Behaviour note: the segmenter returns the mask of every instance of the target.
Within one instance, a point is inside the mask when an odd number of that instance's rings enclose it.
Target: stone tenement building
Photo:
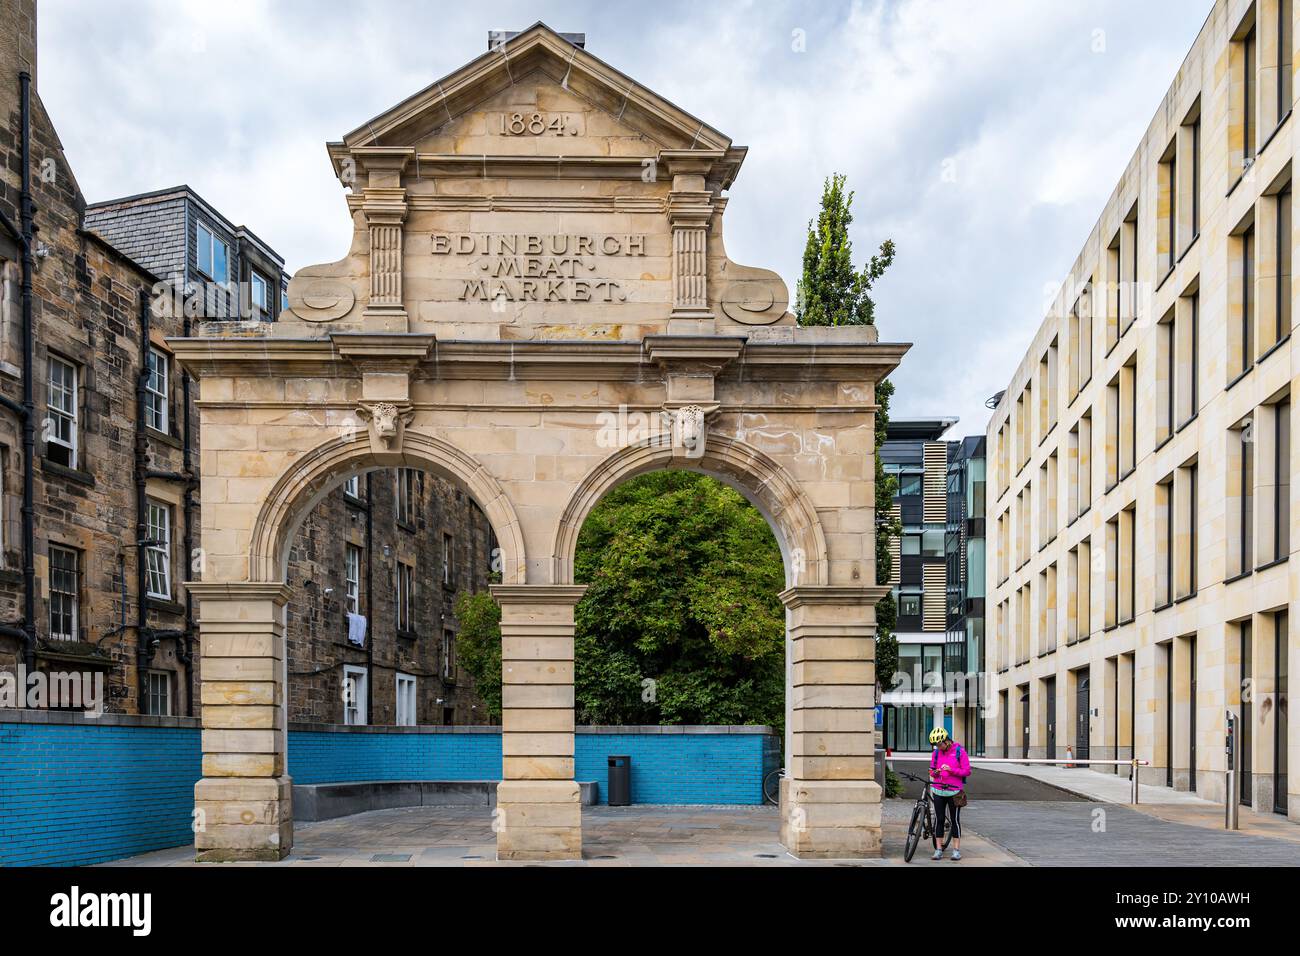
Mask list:
[[[184,583],[201,568],[197,391],[165,340],[211,326],[276,321],[287,281],[281,257],[245,227],[235,226],[187,186],[86,207],[35,84],[35,4],[5,4],[0,16],[3,62],[0,197],[0,391],[7,404],[0,412],[0,554],[0,668],[103,672],[111,712],[179,715],[199,712],[196,607]],[[288,611],[291,640],[290,719],[334,723],[487,723],[455,656],[454,597],[461,590],[486,587],[493,545],[482,513],[455,487],[431,476],[388,469],[371,473],[326,497],[304,520],[295,541],[288,577],[299,585]],[[21,217],[22,122],[19,72],[30,73],[30,167],[36,231],[32,269],[33,513],[32,526],[33,638],[27,638],[23,538],[23,355]],[[160,281],[197,293],[196,309],[166,308],[177,299],[152,296]],[[348,610],[368,618],[363,646],[348,641]],[[146,331],[141,292],[152,302]]]
[[[142,322],[142,296],[156,278],[81,226],[85,203],[36,88],[35,2],[4,3],[0,17],[2,34],[0,208],[5,218],[0,233],[0,392],[6,401],[0,412],[0,476],[3,480],[3,569],[0,573],[0,667],[51,670],[99,670],[105,673],[110,710],[142,711],[168,687],[187,688],[194,679],[194,629],[188,625],[180,579],[182,540],[199,522],[192,500],[186,524],[185,416],[177,405],[184,385],[172,375],[152,380],[147,409],[138,407],[137,390],[143,360],[165,354],[164,336],[184,333],[181,321],[164,317]],[[30,368],[24,360],[22,181],[24,152],[28,153],[35,228],[30,260],[32,342]],[[144,576],[149,596],[141,607],[137,522],[142,521],[171,549],[153,550]],[[24,544],[24,464],[31,467],[32,542]],[[31,452],[24,454],[24,377],[31,386]],[[22,71],[29,75],[30,140],[24,145]],[[197,447],[197,414],[191,414],[191,452]],[[138,507],[136,477],[143,479],[144,509]],[[152,416],[143,431],[136,426],[141,413]]]
[[[1293,177],[1296,157],[1296,5],[1290,0],[1222,0],[1216,3],[1000,401],[988,428],[990,553],[988,587],[998,707],[989,719],[990,755],[1063,757],[1068,745],[1077,757],[1148,760],[1142,781],[1224,799],[1226,711],[1237,716],[1241,800],[1260,813],[1280,812],[1300,822],[1300,777],[1288,771],[1300,758],[1300,715],[1287,703],[1300,655],[1291,613],[1300,594],[1300,561],[1289,561],[1300,542],[1292,391],[1296,387]]]
[[[282,257],[245,226],[236,226],[189,187],[181,186],[89,205],[84,216],[87,227],[155,274],[175,281],[192,296],[197,295],[203,318],[272,321],[280,314],[287,278]]]
[[[457,622],[452,607],[458,592],[486,588],[495,544],[487,519],[472,499],[450,481],[417,469],[383,469],[362,475],[327,495],[308,515],[289,552],[288,580],[295,591],[288,604],[289,719],[320,723],[425,724],[461,725],[493,723],[456,660]],[[346,614],[351,608],[369,621],[364,648],[349,642]],[[348,684],[350,705],[345,707],[344,681]]]

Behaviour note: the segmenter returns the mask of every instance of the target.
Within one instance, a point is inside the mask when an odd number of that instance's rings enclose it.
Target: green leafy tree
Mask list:
[[[894,261],[895,249],[892,240],[885,240],[860,273],[854,266],[848,230],[852,222],[851,205],[855,194],[845,191],[845,175],[836,173],[824,183],[820,212],[816,221],[810,221],[803,259],[803,273],[797,287],[797,314],[801,326],[875,325],[875,303],[869,294],[874,284]]]
[[[475,690],[491,715],[499,718],[501,714],[501,609],[487,590],[472,593],[461,591],[454,604],[454,612],[459,625],[456,645],[459,662],[473,678]]]
[[[780,729],[784,721],[784,610],[777,595],[784,586],[784,567],[777,543],[763,516],[737,492],[702,474],[671,471],[642,475],[615,488],[597,504],[581,529],[575,560],[575,577],[589,589],[575,610],[575,702],[579,724],[768,724]],[[500,610],[487,592],[460,595],[456,605],[459,657],[493,716],[501,714]]]
[[[895,246],[888,238],[860,271],[855,267],[848,230],[852,222],[853,191],[845,192],[845,175],[837,173],[825,181],[818,218],[809,223],[796,304],[798,322],[804,326],[875,325],[875,303],[870,294],[874,285],[894,260]],[[885,472],[879,452],[888,428],[890,401],[894,393],[894,384],[886,379],[876,384],[875,396],[878,407],[875,424],[875,491],[877,584],[889,581],[893,565],[888,542],[901,534],[901,525],[891,512],[898,479]],[[891,593],[877,602],[876,673],[880,686],[890,687],[897,667],[897,642],[894,635],[897,619],[897,604]]]
[[[586,723],[761,723],[782,726],[784,711],[784,611],[777,595],[784,586],[784,569],[779,549],[765,518],[737,492],[704,475],[671,471],[644,475],[615,488],[598,504],[581,529],[575,563],[575,578],[589,588],[576,610],[576,699],[579,721]]]

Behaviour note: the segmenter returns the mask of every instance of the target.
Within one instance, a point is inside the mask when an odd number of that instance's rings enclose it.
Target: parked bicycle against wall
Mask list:
[[[770,772],[764,777],[763,786],[763,797],[766,802],[773,805],[779,805],[779,793],[780,781],[786,774],[785,768],[779,768]]]
[[[923,789],[914,807],[909,824],[905,845],[904,862],[911,862],[920,841],[923,837],[931,842],[932,848],[946,850],[953,837],[953,827],[946,828],[941,848],[937,838],[931,789],[932,785],[931,781],[900,770],[895,770],[899,775],[924,785]]]

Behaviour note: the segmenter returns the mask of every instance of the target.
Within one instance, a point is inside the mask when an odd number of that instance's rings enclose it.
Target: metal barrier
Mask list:
[[[1150,761],[1137,759],[1122,760],[1065,758],[1061,759],[1047,758],[1011,758],[969,757],[970,764],[1066,764],[1072,767],[1092,764],[1131,767],[1131,804],[1135,805],[1139,804],[1139,791],[1138,766],[1150,766]],[[907,753],[899,752],[885,756],[886,763],[893,760],[917,760],[928,761],[931,753],[925,752]]]

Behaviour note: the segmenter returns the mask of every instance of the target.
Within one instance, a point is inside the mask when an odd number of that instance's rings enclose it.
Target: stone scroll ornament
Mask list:
[[[708,422],[714,417],[718,409],[716,404],[708,407],[692,404],[662,411],[661,418],[665,426],[669,428],[672,447],[688,458],[699,458],[704,455],[707,439]]]
[[[347,314],[352,308],[356,300],[355,292],[346,281],[332,277],[314,276],[304,269],[290,281],[287,293],[289,310],[301,319],[310,322],[331,322]]]
[[[358,405],[357,413],[360,418],[370,423],[369,434],[372,452],[377,454],[387,452],[401,452],[405,429],[414,416],[414,410],[409,404],[399,405],[387,402],[378,403]]]

